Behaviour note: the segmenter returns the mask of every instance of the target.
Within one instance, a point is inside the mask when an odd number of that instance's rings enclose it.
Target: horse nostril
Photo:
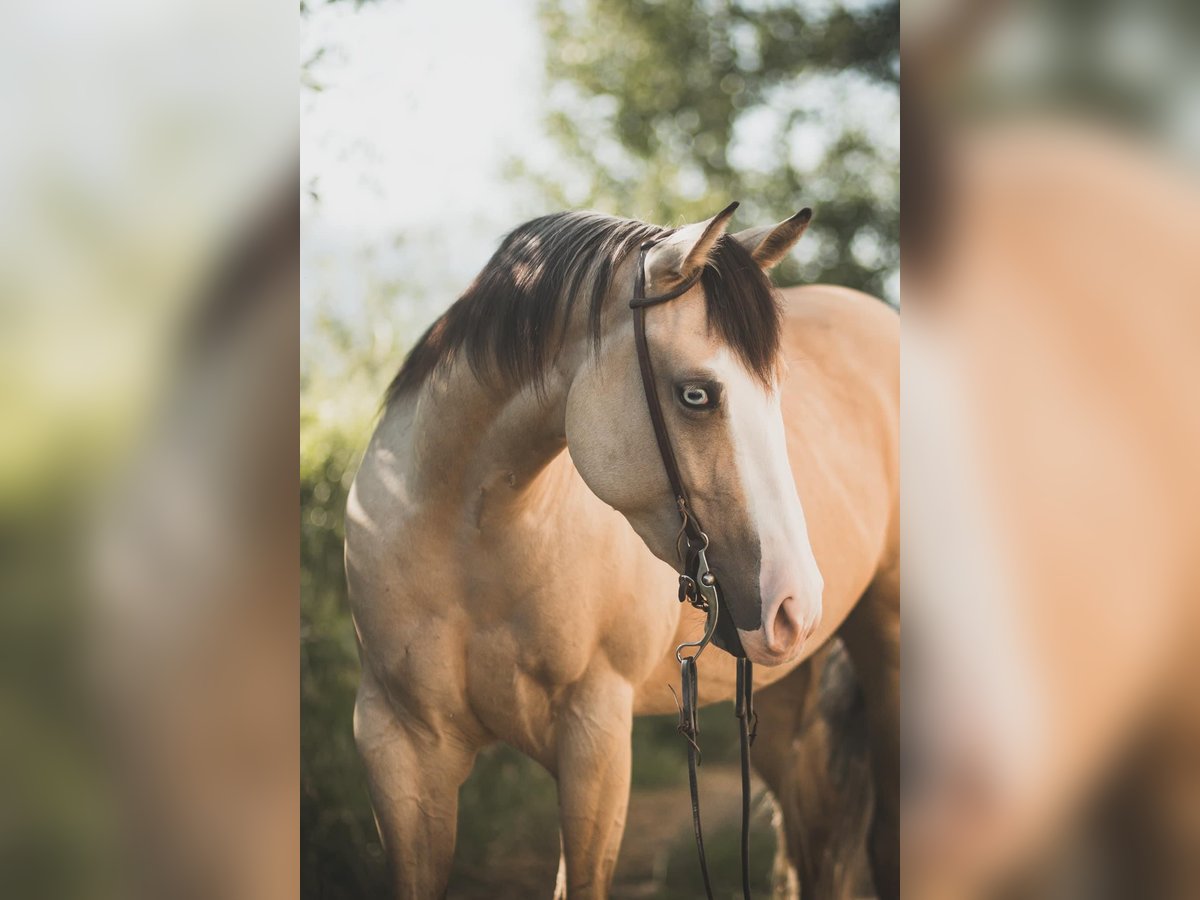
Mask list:
[[[788,596],[779,605],[775,615],[764,630],[768,649],[774,654],[784,654],[794,649],[801,640],[806,639],[809,629],[803,621],[800,614],[798,601],[792,596]]]

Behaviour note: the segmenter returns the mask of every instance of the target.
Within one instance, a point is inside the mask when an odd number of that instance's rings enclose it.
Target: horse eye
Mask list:
[[[706,408],[711,405],[708,391],[703,388],[695,386],[690,386],[683,389],[681,395],[683,400],[686,405],[696,408]]]

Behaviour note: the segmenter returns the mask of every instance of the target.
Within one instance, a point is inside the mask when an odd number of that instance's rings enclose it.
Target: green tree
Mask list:
[[[548,129],[565,153],[562,171],[526,174],[542,188],[554,206],[593,206],[669,223],[704,217],[734,198],[743,200],[742,221],[756,223],[785,218],[805,204],[817,212],[800,263],[788,262],[777,275],[779,282],[826,281],[884,294],[898,263],[899,199],[899,3],[891,2],[809,11],[820,4],[735,3],[722,0],[542,0],[541,13],[546,39],[550,105]]]

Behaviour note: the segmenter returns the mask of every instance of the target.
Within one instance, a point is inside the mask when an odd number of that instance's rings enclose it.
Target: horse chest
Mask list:
[[[641,683],[661,659],[676,630],[680,610],[673,597],[675,575],[631,540],[626,550],[613,546],[611,555],[597,556],[585,530],[528,534],[520,527],[511,527],[501,537],[483,535],[468,551],[483,562],[463,585],[462,605],[469,610],[465,652],[472,705],[494,734],[527,749],[544,737],[575,688],[598,672],[618,676],[633,685]]]

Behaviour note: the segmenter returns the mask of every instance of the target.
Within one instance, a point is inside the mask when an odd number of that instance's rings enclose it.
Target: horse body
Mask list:
[[[675,710],[668,684],[677,681],[676,645],[702,631],[702,614],[676,601],[677,573],[650,550],[625,515],[600,500],[577,468],[567,447],[576,374],[587,351],[568,323],[565,350],[542,386],[506,391],[485,383],[465,364],[438,369],[416,390],[389,402],[351,489],[346,521],[347,574],[363,666],[354,730],[367,768],[377,820],[401,896],[435,896],[445,889],[453,852],[458,791],[479,749],[498,739],[522,750],[558,779],[566,885],[572,897],[606,895],[621,838],[629,785],[631,717]],[[779,666],[758,668],[760,688],[783,679],[843,625],[858,631],[869,667],[863,689],[880,684],[879,727],[890,728],[898,693],[898,600],[893,577],[897,556],[898,319],[873,299],[843,289],[814,287],[789,292],[782,346],[788,369],[780,396],[791,468],[804,506],[825,587],[821,623],[795,656]],[[701,702],[712,703],[734,695],[734,658],[711,651],[700,660]],[[623,458],[608,459],[614,477],[661,479],[661,462],[649,441]],[[860,602],[869,585],[892,580],[873,605]],[[689,300],[675,315],[694,319],[704,311]],[[791,741],[791,732],[771,735],[766,721],[759,741]],[[613,277],[620,284],[628,262]]]

